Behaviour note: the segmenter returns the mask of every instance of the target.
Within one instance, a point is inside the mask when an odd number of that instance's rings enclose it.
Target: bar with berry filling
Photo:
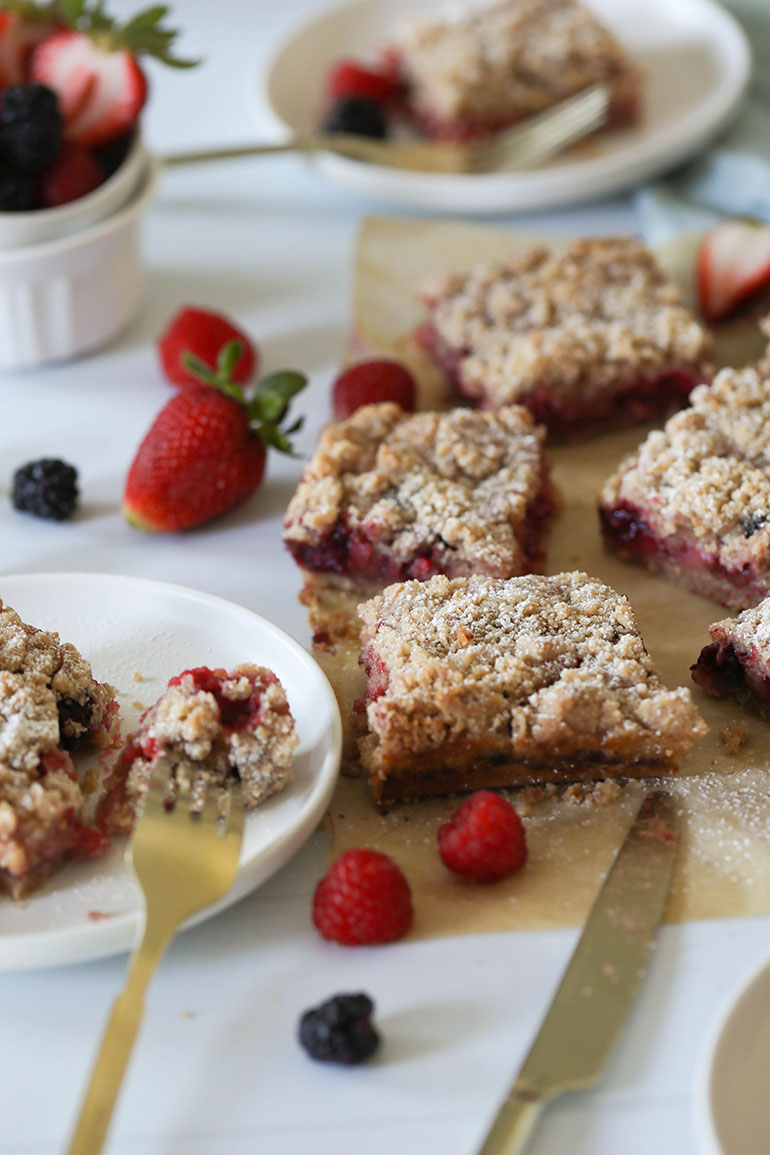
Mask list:
[[[416,19],[395,32],[389,52],[404,79],[406,115],[427,135],[436,139],[464,140],[490,134],[546,109],[592,85],[602,83],[610,90],[609,124],[616,127],[638,122],[642,111],[643,73],[611,33],[588,8],[573,0],[499,0],[452,15]]]
[[[246,807],[253,807],[286,787],[291,780],[293,756],[298,740],[286,695],[278,677],[267,668],[244,663],[231,671],[202,667],[186,670],[169,681],[166,691],[143,714],[136,732],[129,740],[120,758],[126,770],[125,786],[111,800],[110,809],[115,823],[128,830],[159,758],[168,755],[192,764],[195,779],[190,783],[194,802],[201,801],[207,784],[224,784],[231,775],[240,780]]]
[[[670,690],[663,685],[646,650],[627,599],[585,573],[571,572],[548,577],[533,575],[502,579],[479,576],[395,584],[357,609],[362,622],[361,659],[367,675],[366,693],[357,708],[360,760],[378,804],[474,788],[669,773],[706,728],[685,688]]]
[[[92,856],[107,850],[110,832],[91,818],[90,777],[80,772],[72,754],[86,748],[105,749],[114,743],[118,714],[114,687],[95,681],[90,665],[72,644],[60,642],[58,634],[25,624],[14,610],[0,602],[0,884],[16,899],[29,892],[68,858]]]
[[[770,598],[766,598],[756,607],[742,611],[737,618],[720,620],[708,627],[712,642],[703,648],[696,662],[691,668],[693,680],[710,696],[719,698],[732,697],[770,722]]]
[[[671,418],[662,430],[652,432],[635,453],[626,458],[600,492],[600,518],[606,544],[624,557],[675,577],[691,591],[738,610],[755,605],[770,593],[770,375],[755,368],[721,370],[711,386],[700,386],[692,393],[692,406]]]
[[[538,247],[494,263],[479,264],[466,274],[439,274],[427,279],[420,288],[429,316],[416,335],[420,343],[459,393],[486,410],[514,403],[523,405],[556,436],[626,425],[669,414],[685,404],[694,385],[711,378],[712,339],[705,329],[681,303],[679,291],[665,276],[651,251],[634,238],[579,239],[556,251]]]
[[[367,590],[396,580],[425,579],[438,572],[456,576],[476,572],[505,577],[539,568],[542,558],[542,537],[553,508],[553,499],[542,449],[543,433],[525,409],[511,405],[491,414],[462,409],[442,413],[407,414],[392,402],[361,407],[348,420],[327,427],[288,508],[283,540],[304,572],[336,577]]]

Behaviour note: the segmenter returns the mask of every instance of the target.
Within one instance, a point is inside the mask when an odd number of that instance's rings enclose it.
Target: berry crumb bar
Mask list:
[[[429,315],[416,338],[458,392],[487,410],[514,403],[523,405],[556,436],[635,423],[670,413],[684,405],[694,385],[711,377],[712,340],[708,333],[681,303],[678,289],[666,278],[651,251],[633,238],[577,239],[559,251],[537,247],[494,264],[478,264],[467,274],[436,275],[424,281],[420,291]]]
[[[722,369],[711,386],[699,386],[693,393],[690,407],[672,417],[663,430],[652,432],[603,487],[600,497],[600,518],[606,543],[624,558],[641,562],[678,578],[690,590],[736,609],[751,607],[770,594],[770,371]]]
[[[617,126],[635,123],[640,118],[642,98],[642,72],[609,31],[587,7],[573,0],[499,0],[495,3],[472,6],[458,15],[416,20],[397,32],[389,49],[406,84],[406,113],[426,135],[440,139],[465,139],[495,132],[543,110],[598,82],[608,86],[611,96],[609,124]]]
[[[223,783],[231,774],[240,779],[246,805],[252,807],[285,788],[291,779],[293,754],[298,740],[286,696],[278,678],[268,669],[244,663],[231,671],[203,667],[187,670],[171,679],[165,692],[143,715],[137,731],[129,741],[120,759],[128,772],[124,791],[112,801],[116,823],[126,829],[131,826],[137,806],[148,785],[157,759],[166,754],[183,759],[201,772],[192,783],[193,801],[202,796],[208,781]]]
[[[89,784],[74,763],[72,753],[87,746],[104,749],[113,744],[119,714],[113,686],[95,681],[89,664],[71,643],[62,643],[57,634],[25,624],[14,610],[0,602],[0,882],[14,898],[22,897],[69,857],[89,857],[108,849],[109,831],[97,825],[90,814]]]
[[[345,421],[327,427],[288,508],[283,541],[305,573],[336,575],[362,589],[380,588],[394,580],[425,579],[439,572],[455,576],[476,572],[505,577],[539,568],[542,555],[541,540],[554,503],[542,450],[543,430],[536,427],[528,411],[514,405],[490,414],[460,408],[446,413],[407,414],[392,403],[364,406]]]
[[[367,675],[366,694],[358,705],[360,758],[376,802],[382,803],[481,787],[668,773],[706,728],[684,687],[669,691],[661,682],[641,638],[629,601],[604,584],[576,571],[550,577],[531,575],[501,580],[482,576],[395,584],[357,608],[362,623],[361,660]]]
[[[770,598],[766,598],[757,607],[745,610],[734,619],[730,618],[713,623],[708,629],[713,641],[703,648],[696,663],[691,668],[693,680],[711,697],[733,697],[770,722]]]

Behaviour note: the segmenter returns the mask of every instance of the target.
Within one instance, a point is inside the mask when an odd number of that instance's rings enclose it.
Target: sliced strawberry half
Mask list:
[[[128,50],[103,48],[87,34],[72,30],[62,30],[50,36],[34,50],[30,62],[30,77],[32,81],[46,85],[56,91],[65,125],[63,134],[67,140],[93,147],[106,144],[134,126],[147,98],[147,81],[135,57]]]
[[[697,259],[697,286],[700,311],[707,320],[714,322],[725,319],[740,305],[762,290],[770,287],[770,225],[741,221],[730,221],[718,226],[705,237],[699,248]]]
[[[53,30],[53,22],[43,18],[25,19],[20,12],[10,9],[1,9],[0,14],[0,88],[21,85],[27,81],[27,70],[28,60],[32,49],[49,35]]]

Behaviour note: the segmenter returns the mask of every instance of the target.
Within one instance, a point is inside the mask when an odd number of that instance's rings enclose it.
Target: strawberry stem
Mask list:
[[[281,424],[288,413],[291,399],[307,386],[307,376],[295,371],[283,370],[272,374],[262,380],[253,396],[247,402],[242,388],[230,379],[242,352],[242,343],[236,339],[224,345],[218,356],[216,369],[213,369],[199,358],[187,351],[181,355],[181,363],[187,371],[204,385],[216,388],[244,408],[252,428],[266,445],[288,454],[293,454],[290,436],[301,428],[305,418],[299,417],[288,428],[281,428]]]
[[[53,0],[53,8],[61,20],[72,28],[85,33],[110,50],[124,50],[136,57],[143,55],[151,56],[172,67],[187,68],[196,66],[201,61],[181,59],[172,54],[173,43],[179,34],[178,30],[164,27],[163,22],[169,11],[167,5],[157,5],[137,13],[123,25],[105,12],[105,0]]]

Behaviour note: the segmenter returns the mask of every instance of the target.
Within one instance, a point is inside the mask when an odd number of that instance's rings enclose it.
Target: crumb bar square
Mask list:
[[[245,663],[230,671],[200,667],[188,670],[171,679],[165,692],[145,711],[135,734],[129,740],[121,758],[126,770],[125,790],[113,802],[114,821],[128,830],[159,758],[166,755],[179,758],[192,765],[194,777],[190,785],[194,804],[202,803],[208,783],[224,784],[231,775],[240,779],[246,807],[253,807],[286,787],[292,778],[293,754],[299,741],[284,690],[277,676],[267,668]]]
[[[348,420],[327,427],[288,508],[283,540],[304,572],[337,575],[363,588],[381,588],[393,580],[424,579],[439,572],[455,576],[477,572],[507,577],[539,567],[542,556],[542,538],[554,504],[542,447],[544,434],[525,409],[513,405],[490,414],[460,408],[446,413],[407,414],[392,403],[361,407]]]
[[[766,598],[758,606],[743,611],[735,618],[722,619],[708,627],[712,642],[703,648],[696,663],[691,668],[693,680],[711,697],[733,697],[770,723],[770,598]]]
[[[637,561],[675,577],[690,590],[737,610],[751,607],[770,594],[770,373],[753,368],[721,370],[711,386],[700,386],[692,393],[691,406],[671,418],[662,430],[652,432],[603,487],[600,497],[601,524],[606,543],[627,560]]]
[[[494,264],[479,264],[467,274],[435,275],[421,285],[421,296],[428,309],[428,321],[418,330],[417,339],[459,392],[486,410],[516,403],[523,405],[556,436],[631,424],[671,413],[685,404],[694,385],[711,378],[712,338],[681,302],[678,288],[664,275],[650,249],[631,237],[577,240],[558,250],[537,247]]]
[[[90,812],[90,789],[74,763],[72,753],[86,746],[104,749],[114,744],[118,713],[114,687],[95,681],[89,664],[73,645],[61,642],[58,634],[27,625],[12,608],[0,602],[0,884],[15,898],[23,896],[67,858],[91,856],[107,849],[110,832],[94,822]]]
[[[362,732],[358,750],[376,802],[383,803],[482,787],[668,773],[706,728],[685,688],[670,690],[663,685],[646,650],[627,599],[585,573],[573,572],[547,577],[533,574],[504,580],[480,576],[396,584],[357,608],[362,623],[361,660],[367,675],[367,691],[358,709]]]
[[[390,50],[406,83],[406,112],[424,133],[436,139],[467,139],[494,132],[544,110],[594,84],[606,84],[611,94],[609,122],[613,127],[635,123],[641,115],[643,74],[612,34],[587,7],[573,0],[502,0],[496,3],[475,6],[455,17],[423,19],[409,23],[395,35]]]

